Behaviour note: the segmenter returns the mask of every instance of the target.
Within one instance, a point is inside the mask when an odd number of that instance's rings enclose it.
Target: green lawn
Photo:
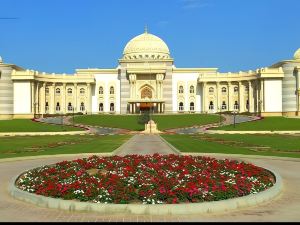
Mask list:
[[[117,148],[131,137],[130,135],[114,135],[102,136],[80,135],[69,136],[42,136],[36,137],[32,136],[20,137],[6,137],[0,138],[1,145],[0,146],[0,158],[20,157],[27,156],[47,155],[64,154],[89,153],[94,153],[111,152]]]
[[[75,122],[77,123],[89,125],[108,127],[122,128],[130,130],[140,131],[144,130],[144,126],[143,119],[141,115],[86,115],[80,116],[75,117]],[[182,115],[155,115],[151,116],[154,121],[158,124],[158,130],[164,130],[174,128],[187,127],[197,125],[201,125],[218,122],[220,117],[216,115],[196,114],[184,114]]]
[[[252,131],[287,131],[300,130],[300,119],[293,118],[277,117],[267,117],[263,119],[258,121],[249,122],[238,124],[237,123],[235,128],[234,129],[233,125],[221,127],[219,128],[213,128],[216,130],[231,130]]]
[[[0,132],[50,132],[71,131],[79,131],[83,129],[79,128],[78,128],[70,126],[64,126],[48,124],[37,122],[35,122],[29,119],[15,119],[13,120],[0,120]]]
[[[234,154],[257,155],[274,156],[287,157],[291,157],[300,158],[300,136],[276,135],[259,135],[233,134],[229,135],[217,134],[219,135],[211,134],[200,134],[198,135],[162,135],[163,138],[173,145],[178,149],[183,152],[215,153]]]

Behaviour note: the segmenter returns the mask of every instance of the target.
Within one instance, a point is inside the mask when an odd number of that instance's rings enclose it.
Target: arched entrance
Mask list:
[[[152,91],[150,87],[147,86],[145,87],[141,90],[141,99],[152,99],[153,96]],[[154,106],[153,103],[149,102],[141,102],[140,105],[140,109],[142,112],[145,111],[150,111],[153,107]]]

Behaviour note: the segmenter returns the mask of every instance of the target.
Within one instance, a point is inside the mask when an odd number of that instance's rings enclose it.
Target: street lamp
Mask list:
[[[34,107],[34,118],[36,118],[36,107],[38,103],[36,102],[33,103]]]
[[[234,120],[234,129],[236,125],[236,109],[233,110]]]
[[[72,107],[73,115],[72,122],[74,127],[74,113],[75,107]]]
[[[222,119],[221,114],[221,109],[222,108],[218,107],[219,113],[219,117],[220,115],[219,120],[219,126],[221,126]]]
[[[63,111],[61,114],[61,127],[63,131]]]

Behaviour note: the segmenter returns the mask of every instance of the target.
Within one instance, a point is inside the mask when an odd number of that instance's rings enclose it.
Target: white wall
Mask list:
[[[189,111],[189,95],[190,97],[189,89],[190,83],[193,82],[196,89],[195,92],[196,93],[195,100],[195,110],[197,111],[201,111],[200,93],[198,89],[200,87],[197,84],[199,74],[197,73],[173,73],[172,76],[172,106],[173,112],[177,112],[178,110],[178,104],[177,100],[178,92],[178,82],[179,82],[183,83],[184,89],[184,96],[185,100],[184,111]]]
[[[115,109],[116,113],[120,113],[120,80],[118,79],[118,75],[117,73],[115,74],[95,74],[95,79],[96,81],[94,94],[93,92],[92,95],[96,96],[92,98],[92,107],[93,113],[97,113],[99,112],[98,107],[99,103],[98,102],[98,93],[99,83],[104,84],[104,112],[109,112],[109,107],[110,102],[109,98],[110,94],[109,95],[110,84],[113,83],[115,84]]]
[[[31,112],[31,89],[30,82],[28,81],[15,81],[14,84],[14,114],[30,114]]]
[[[265,112],[282,112],[282,80],[274,79],[266,79],[264,84],[265,90],[264,88],[265,100]]]

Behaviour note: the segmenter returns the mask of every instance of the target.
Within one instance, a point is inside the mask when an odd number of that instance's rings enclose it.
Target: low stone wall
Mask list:
[[[283,188],[282,179],[278,173],[270,169],[266,168],[273,173],[276,179],[276,183],[270,188],[259,193],[232,199],[211,202],[197,203],[167,204],[150,205],[138,204],[102,204],[86,202],[82,202],[71,200],[65,200],[46,197],[30,193],[19,189],[14,185],[18,177],[14,177],[11,182],[9,188],[9,192],[14,198],[43,207],[72,211],[84,211],[97,212],[105,214],[116,214],[139,215],[178,215],[201,214],[224,212],[257,205],[270,200],[279,195]]]
[[[0,137],[18,136],[39,136],[56,135],[83,135],[88,134],[88,131],[70,131],[66,132],[14,132],[0,133]]]

